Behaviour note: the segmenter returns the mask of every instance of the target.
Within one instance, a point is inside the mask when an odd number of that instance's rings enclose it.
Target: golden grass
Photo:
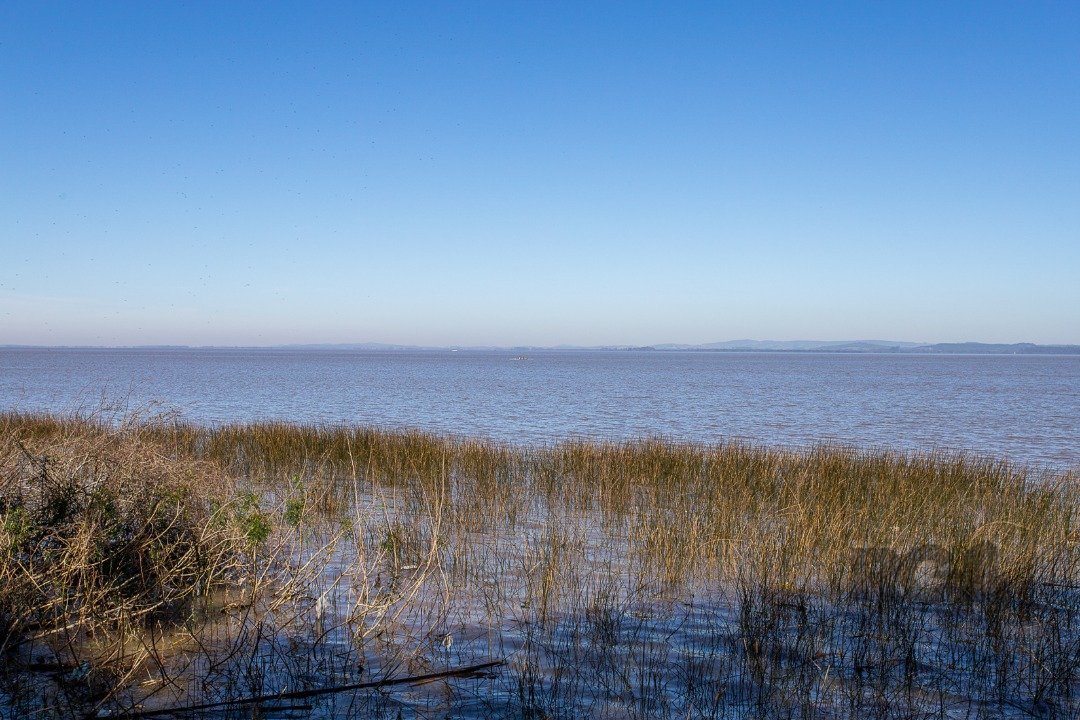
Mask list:
[[[110,681],[95,703],[140,702],[130,687],[135,672],[198,673],[215,666],[207,649],[198,663],[154,653],[168,633],[162,621],[192,622],[194,607],[224,579],[244,590],[237,602],[265,624],[294,635],[297,621],[322,624],[325,597],[339,597],[337,615],[363,655],[392,653],[407,666],[429,667],[464,616],[486,628],[486,647],[494,653],[511,626],[525,639],[514,672],[532,700],[519,699],[518,712],[576,709],[595,689],[555,687],[536,668],[557,658],[589,658],[598,674],[616,653],[629,622],[705,592],[731,607],[739,641],[729,647],[713,636],[709,661],[754,691],[727,690],[726,701],[767,713],[797,696],[804,709],[847,706],[855,717],[868,687],[884,692],[907,682],[909,708],[919,705],[911,689],[926,686],[911,629],[919,626],[930,603],[965,618],[954,640],[977,638],[989,657],[1039,653],[1039,671],[1026,661],[1002,670],[997,692],[1068,696],[1080,663],[1080,641],[1070,635],[1043,636],[1030,628],[1054,592],[1076,586],[1078,479],[1070,474],[1038,475],[1002,461],[948,454],[905,454],[826,447],[796,453],[737,444],[699,445],[652,439],[623,443],[571,441],[543,447],[520,447],[480,440],[365,428],[262,423],[206,428],[159,419],[108,426],[85,419],[10,413],[0,417],[0,650],[10,654],[32,639],[63,637],[50,645],[55,656],[109,670]],[[842,644],[850,642],[879,659],[896,652],[907,675],[884,674],[868,686]],[[237,641],[244,633],[206,622],[188,633],[205,649],[208,627]],[[891,618],[892,632],[863,631],[874,615]],[[588,627],[588,652],[567,640],[579,627]],[[1072,622],[1080,602],[1053,595]],[[87,634],[113,639],[88,652]],[[792,643],[804,650],[801,665],[789,663]],[[704,683],[688,654],[686,677]],[[694,693],[682,683],[683,708]]]

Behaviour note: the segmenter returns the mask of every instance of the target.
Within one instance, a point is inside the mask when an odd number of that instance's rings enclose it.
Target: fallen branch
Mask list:
[[[130,712],[123,712],[115,716],[87,715],[87,720],[94,720],[105,717],[125,718],[131,720],[222,708],[233,706],[258,704],[284,700],[295,700],[356,690],[378,688],[397,685],[422,683],[449,677],[467,675],[505,664],[505,660],[496,660],[475,665],[422,675],[394,678],[302,691],[285,692],[203,704]]]

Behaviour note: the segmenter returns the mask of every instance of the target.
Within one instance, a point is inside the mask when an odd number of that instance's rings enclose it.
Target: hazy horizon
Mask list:
[[[1018,345],[1033,344],[1042,347],[1080,347],[1078,343],[1034,343],[1024,340],[990,343],[977,340],[950,340],[935,342],[885,339],[767,339],[740,338],[699,343],[676,342],[583,344],[547,344],[525,343],[511,345],[450,343],[441,345],[409,343],[388,343],[376,341],[279,343],[256,345],[217,344],[151,343],[121,344],[111,345],[63,344],[0,343],[0,348],[69,349],[127,349],[156,348],[207,349],[266,349],[297,348],[325,349],[344,348],[403,348],[423,350],[464,349],[491,349],[495,350],[524,348],[542,350],[577,349],[614,349],[661,348],[691,349],[699,347],[746,344],[781,345],[818,345],[877,344],[889,346],[919,347],[937,345]]]
[[[701,344],[724,338],[883,337],[915,342],[1080,344],[1080,29],[1078,4],[674,5],[645,3],[285,4],[11,3],[0,5],[0,344],[242,346],[371,342],[432,346],[504,346]]]

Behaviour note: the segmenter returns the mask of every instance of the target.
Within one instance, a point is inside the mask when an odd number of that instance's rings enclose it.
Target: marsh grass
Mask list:
[[[542,717],[753,717],[1070,716],[1079,710],[1080,597],[1077,593],[1077,477],[1034,473],[1003,461],[944,453],[904,454],[825,446],[797,452],[735,444],[697,445],[655,439],[618,443],[575,440],[539,448],[405,431],[266,423],[203,428],[157,417],[109,424],[83,418],[10,414],[0,419],[0,648],[7,659],[0,715],[167,706],[435,670],[495,657],[508,659],[507,669],[493,677],[449,681],[392,693],[354,693],[313,708],[328,717],[423,715]],[[47,697],[27,701],[19,688],[53,664]]]

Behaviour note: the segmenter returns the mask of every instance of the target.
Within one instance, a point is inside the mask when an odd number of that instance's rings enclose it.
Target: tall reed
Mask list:
[[[132,683],[139,673],[151,675],[173,702],[237,692],[240,677],[255,690],[298,682],[298,666],[334,667],[325,678],[429,669],[496,656],[510,659],[509,671],[486,681],[484,712],[513,715],[768,716],[798,717],[926,714],[934,707],[1023,707],[1025,712],[1072,713],[1080,674],[1080,595],[1077,591],[1077,476],[1042,474],[995,459],[943,453],[895,453],[826,446],[796,452],[732,443],[705,445],[650,439],[628,442],[573,441],[530,447],[419,432],[267,422],[206,428],[157,417],[112,425],[81,418],[10,413],[0,417],[0,641],[14,685],[36,661],[32,649],[47,643],[51,658],[98,673],[95,686],[75,694],[68,670],[54,685],[73,707],[128,708],[152,701]],[[402,711],[370,696],[362,712]],[[348,662],[332,654],[350,647]]]

